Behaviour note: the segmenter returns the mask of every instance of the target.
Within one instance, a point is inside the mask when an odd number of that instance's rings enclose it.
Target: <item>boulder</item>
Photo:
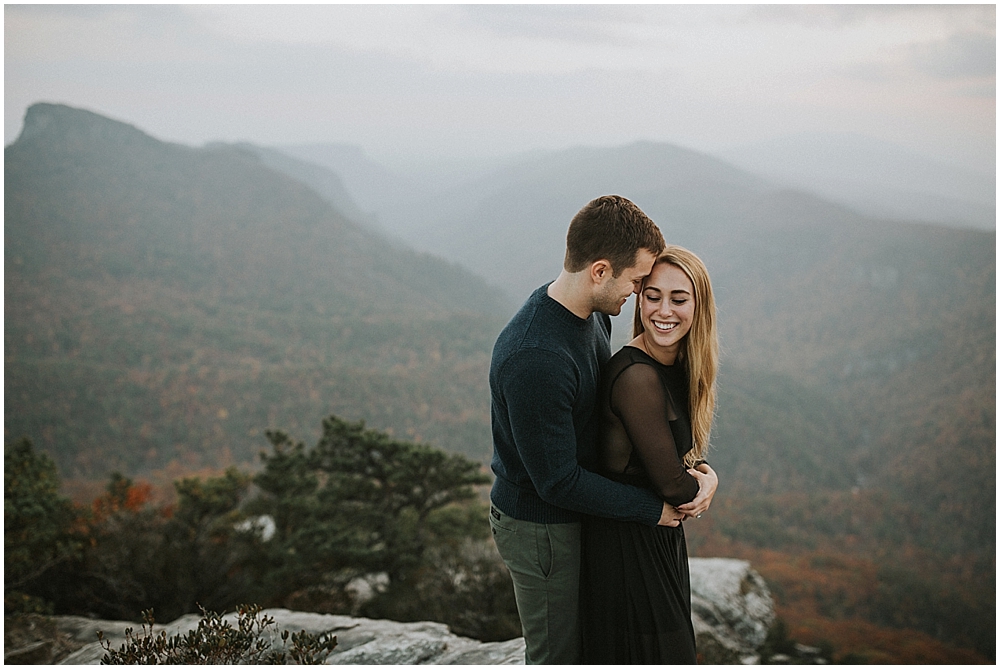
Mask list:
[[[327,664],[468,664],[524,664],[524,638],[485,643],[452,634],[446,625],[433,622],[405,623],[337,615],[296,612],[285,609],[266,609],[263,614],[273,617],[279,630],[336,634],[338,646],[327,660]],[[746,561],[720,558],[690,559],[693,619],[701,661],[710,664],[743,664],[760,662],[758,652],[775,617],[772,599],[765,583]],[[99,664],[105,652],[95,638],[100,629],[113,648],[119,648],[124,641],[126,628],[142,629],[139,624],[116,621],[106,621],[70,616],[60,616],[55,619],[61,631],[80,641],[90,643],[64,659],[60,664]],[[155,627],[172,635],[196,628],[201,616],[187,615],[169,624]]]
[[[757,664],[760,660],[758,652],[775,620],[773,599],[765,582],[751,567],[748,561],[724,558],[691,558],[690,566],[693,623],[696,635],[698,652],[703,662],[710,664]]]

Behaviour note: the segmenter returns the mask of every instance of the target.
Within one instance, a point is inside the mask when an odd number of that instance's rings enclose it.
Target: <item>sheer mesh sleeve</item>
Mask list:
[[[667,502],[675,506],[689,502],[697,495],[699,488],[697,480],[689,474],[679,455],[669,423],[671,419],[676,420],[677,415],[656,369],[647,364],[638,363],[630,365],[622,371],[614,381],[611,390],[611,409],[623,425],[634,450],[656,492]]]

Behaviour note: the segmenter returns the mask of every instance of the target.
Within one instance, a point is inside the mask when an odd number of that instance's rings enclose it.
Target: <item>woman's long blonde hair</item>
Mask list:
[[[684,456],[685,464],[690,467],[704,458],[708,449],[710,434],[715,412],[716,396],[716,381],[719,353],[715,304],[710,277],[704,264],[698,256],[683,247],[668,245],[653,266],[665,263],[678,267],[688,276],[694,288],[695,307],[691,328],[682,341],[677,361],[685,365],[689,380],[689,412],[694,447]],[[633,337],[637,337],[644,332],[641,317],[641,294],[637,296],[633,324]]]

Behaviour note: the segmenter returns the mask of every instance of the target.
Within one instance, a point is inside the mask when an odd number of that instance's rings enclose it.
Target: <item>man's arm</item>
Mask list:
[[[501,380],[515,443],[522,461],[539,496],[549,504],[578,512],[627,521],[641,522],[650,525],[676,523],[673,508],[663,502],[651,491],[615,482],[582,468],[577,461],[577,443],[573,417],[573,393],[576,381],[569,366],[555,353],[538,349],[527,349],[518,352],[507,361]]]

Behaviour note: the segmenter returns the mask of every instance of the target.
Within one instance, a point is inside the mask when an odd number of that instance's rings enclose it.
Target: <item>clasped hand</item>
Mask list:
[[[697,469],[689,469],[688,473],[697,479],[699,484],[699,492],[692,501],[675,507],[665,503],[659,523],[660,526],[676,527],[682,522],[689,518],[696,517],[708,510],[718,486],[718,477],[712,468],[706,464],[700,464]]]

